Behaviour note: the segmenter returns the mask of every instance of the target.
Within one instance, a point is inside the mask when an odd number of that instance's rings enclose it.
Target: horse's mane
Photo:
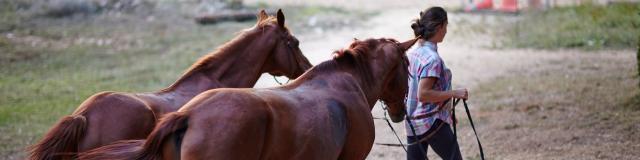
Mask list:
[[[258,19],[255,26],[249,28],[242,31],[235,37],[229,41],[223,44],[213,51],[205,55],[200,58],[187,69],[179,79],[175,81],[172,85],[160,91],[165,91],[169,90],[173,88],[178,84],[183,81],[191,75],[201,70],[210,68],[214,64],[210,62],[212,62],[227,56],[226,55],[234,53],[232,48],[242,44],[240,40],[244,40],[253,31],[259,29],[263,30],[267,26],[273,24],[277,24],[277,18],[274,16],[269,16],[265,14],[258,14],[257,17]],[[283,29],[288,30],[286,27]]]
[[[334,59],[323,62],[315,66],[307,75],[312,76],[320,74],[329,72],[333,72],[336,70],[352,68],[355,73],[361,76],[362,83],[364,88],[367,89],[372,86],[371,82],[374,82],[375,78],[381,78],[379,77],[374,77],[374,76],[370,68],[369,55],[373,51],[379,47],[381,43],[392,42],[397,42],[396,40],[383,38],[381,39],[367,39],[362,41],[356,40],[346,49],[338,50],[334,52]]]

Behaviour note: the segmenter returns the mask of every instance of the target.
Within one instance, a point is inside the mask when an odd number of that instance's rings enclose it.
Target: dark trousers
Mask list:
[[[462,160],[461,154],[457,140],[452,131],[450,125],[440,120],[436,120],[433,125],[428,131],[423,134],[416,137],[414,136],[408,136],[408,143],[412,143],[417,141],[423,138],[428,135],[433,134],[430,138],[418,144],[408,146],[407,160],[422,160],[427,159],[426,155],[428,146],[431,146],[438,156],[439,156],[444,160]],[[437,127],[441,125],[443,126],[438,129]]]

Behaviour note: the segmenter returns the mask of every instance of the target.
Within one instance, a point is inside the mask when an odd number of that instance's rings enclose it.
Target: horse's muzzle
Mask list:
[[[398,123],[404,120],[404,115],[400,116],[390,116],[390,119],[393,121],[391,122]]]

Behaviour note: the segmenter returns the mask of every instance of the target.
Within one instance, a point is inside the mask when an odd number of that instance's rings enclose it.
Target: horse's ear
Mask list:
[[[407,42],[398,43],[398,45],[403,52],[407,51],[410,47],[414,45],[420,38],[421,37],[416,37],[416,38],[406,41]]]
[[[268,18],[268,15],[264,9],[260,10],[257,17],[258,17],[258,21],[256,22],[262,22],[260,21],[264,20]]]
[[[281,9],[278,9],[277,14],[277,20],[278,24],[280,27],[284,27],[285,21],[285,17]]]

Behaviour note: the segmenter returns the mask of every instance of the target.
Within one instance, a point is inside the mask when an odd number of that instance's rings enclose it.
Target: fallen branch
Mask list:
[[[246,11],[230,11],[226,12],[212,13],[203,14],[196,16],[195,19],[197,23],[205,25],[206,24],[213,24],[226,21],[244,21],[253,20],[257,17],[256,16],[254,12]]]

